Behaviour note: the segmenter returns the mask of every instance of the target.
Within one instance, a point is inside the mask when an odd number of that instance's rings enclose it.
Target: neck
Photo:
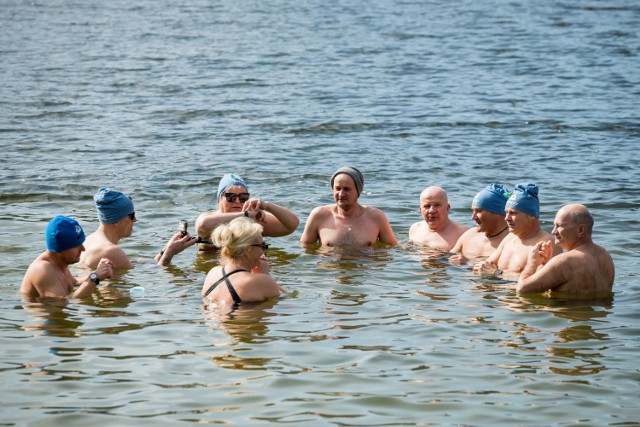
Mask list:
[[[486,237],[488,238],[492,238],[502,234],[503,233],[507,230],[508,230],[508,226],[505,226],[504,228],[499,231],[496,232],[492,234],[486,233]]]
[[[338,206],[337,209],[338,213],[339,213],[344,217],[355,217],[359,214],[360,208],[359,210],[359,205],[356,203],[347,210],[344,209]]]
[[[47,250],[46,253],[45,257],[49,262],[57,267],[60,271],[64,271],[68,269],[68,265],[57,252],[52,252]]]
[[[116,245],[122,237],[120,235],[117,228],[112,224],[100,224],[98,231],[104,235],[108,241]]]
[[[244,270],[251,271],[252,267],[249,264],[247,260],[243,259],[235,259],[231,260],[225,265],[227,272],[233,270],[240,269]]]

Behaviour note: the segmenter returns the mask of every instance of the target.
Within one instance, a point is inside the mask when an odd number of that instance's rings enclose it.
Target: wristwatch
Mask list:
[[[91,281],[95,282],[96,286],[100,283],[100,279],[96,273],[94,272],[92,272],[88,277]]]

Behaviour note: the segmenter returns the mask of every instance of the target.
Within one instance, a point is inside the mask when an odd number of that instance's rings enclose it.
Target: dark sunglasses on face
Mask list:
[[[261,247],[263,251],[266,251],[269,247],[269,245],[263,242],[264,243],[257,244],[253,244],[250,246]]]
[[[238,194],[234,193],[224,193],[224,195],[227,201],[231,203],[236,201],[237,198],[241,203],[243,203],[250,199],[250,194],[248,193],[242,193]]]
[[[135,221],[136,220],[135,211],[129,214],[128,215],[129,218],[133,221]]]

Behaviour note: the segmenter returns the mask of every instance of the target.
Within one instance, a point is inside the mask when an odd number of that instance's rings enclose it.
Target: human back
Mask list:
[[[264,252],[268,246],[264,242],[262,236],[262,226],[258,224],[252,218],[240,217],[227,224],[221,224],[214,230],[211,236],[214,244],[220,248],[221,265],[211,269],[206,277],[202,288],[201,295],[207,302],[218,302],[230,305],[245,302],[257,302],[287,294],[269,274],[269,266]]]
[[[564,253],[552,258],[548,263],[552,268],[554,264],[566,263],[565,270],[572,274],[567,274],[566,282],[553,289],[556,292],[569,293],[573,294],[578,293],[598,293],[610,291],[614,281],[614,266],[612,258],[606,249],[592,242],[578,246],[570,251]]]

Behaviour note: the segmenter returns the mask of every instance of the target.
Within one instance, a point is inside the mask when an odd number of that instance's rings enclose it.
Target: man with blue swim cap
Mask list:
[[[67,267],[78,262],[81,254],[84,250],[85,234],[79,223],[74,219],[60,215],[55,217],[49,222],[45,231],[45,239],[47,250],[41,254],[32,262],[24,276],[20,289],[21,293],[29,297],[51,297],[60,298],[68,296],[75,298],[81,298],[91,295],[101,280],[112,276],[112,265],[109,259],[101,259],[94,271],[86,277],[74,278]],[[75,284],[79,287],[74,290]]]
[[[424,245],[434,249],[448,251],[452,249],[460,237],[468,230],[467,226],[453,220],[449,217],[450,207],[447,194],[443,188],[436,186],[431,186],[421,192],[419,210],[423,220],[412,224],[409,231],[409,241]]]
[[[263,226],[263,236],[274,237],[288,236],[296,230],[300,222],[298,217],[288,209],[271,202],[261,199],[251,197],[247,183],[238,174],[228,173],[223,175],[218,185],[217,194],[218,209],[201,213],[196,221],[195,227],[198,238],[202,241],[207,242],[211,240],[211,234],[219,225],[228,223],[237,217],[251,217]],[[213,244],[201,243],[198,248],[202,251],[218,250]]]
[[[467,230],[458,240],[451,252],[457,255],[450,256],[450,262],[457,264],[463,263],[472,258],[487,257],[493,253],[508,234],[508,226],[505,220],[505,205],[511,193],[506,187],[501,184],[492,183],[475,195],[471,205],[472,214],[471,219],[476,222],[476,227]]]
[[[520,273],[526,265],[528,255],[531,248],[541,241],[551,241],[553,256],[561,253],[562,249],[553,243],[553,236],[541,228],[539,220],[540,206],[538,195],[539,190],[537,184],[523,183],[515,186],[514,190],[505,205],[505,219],[510,232],[486,261],[477,263],[474,267],[474,272],[481,274],[498,274],[504,271]]]
[[[326,246],[350,246],[357,247],[372,246],[378,242],[383,244],[392,246],[397,244],[397,240],[385,214],[379,209],[362,205],[358,201],[364,186],[364,178],[362,174],[357,168],[350,166],[344,166],[337,169],[333,174],[330,181],[335,203],[314,208],[308,218],[300,240],[302,244],[314,244],[319,243]]]
[[[111,260],[115,269],[128,269],[133,268],[133,264],[124,251],[118,244],[120,240],[132,236],[134,224],[137,220],[133,203],[130,197],[121,192],[102,186],[93,197],[100,225],[96,231],[88,236],[85,243],[86,251],[82,254],[80,262],[93,269],[103,257]],[[165,265],[171,262],[172,257],[187,248],[195,244],[195,239],[187,234],[183,236],[180,232],[172,236],[164,248],[154,259],[159,265]]]

